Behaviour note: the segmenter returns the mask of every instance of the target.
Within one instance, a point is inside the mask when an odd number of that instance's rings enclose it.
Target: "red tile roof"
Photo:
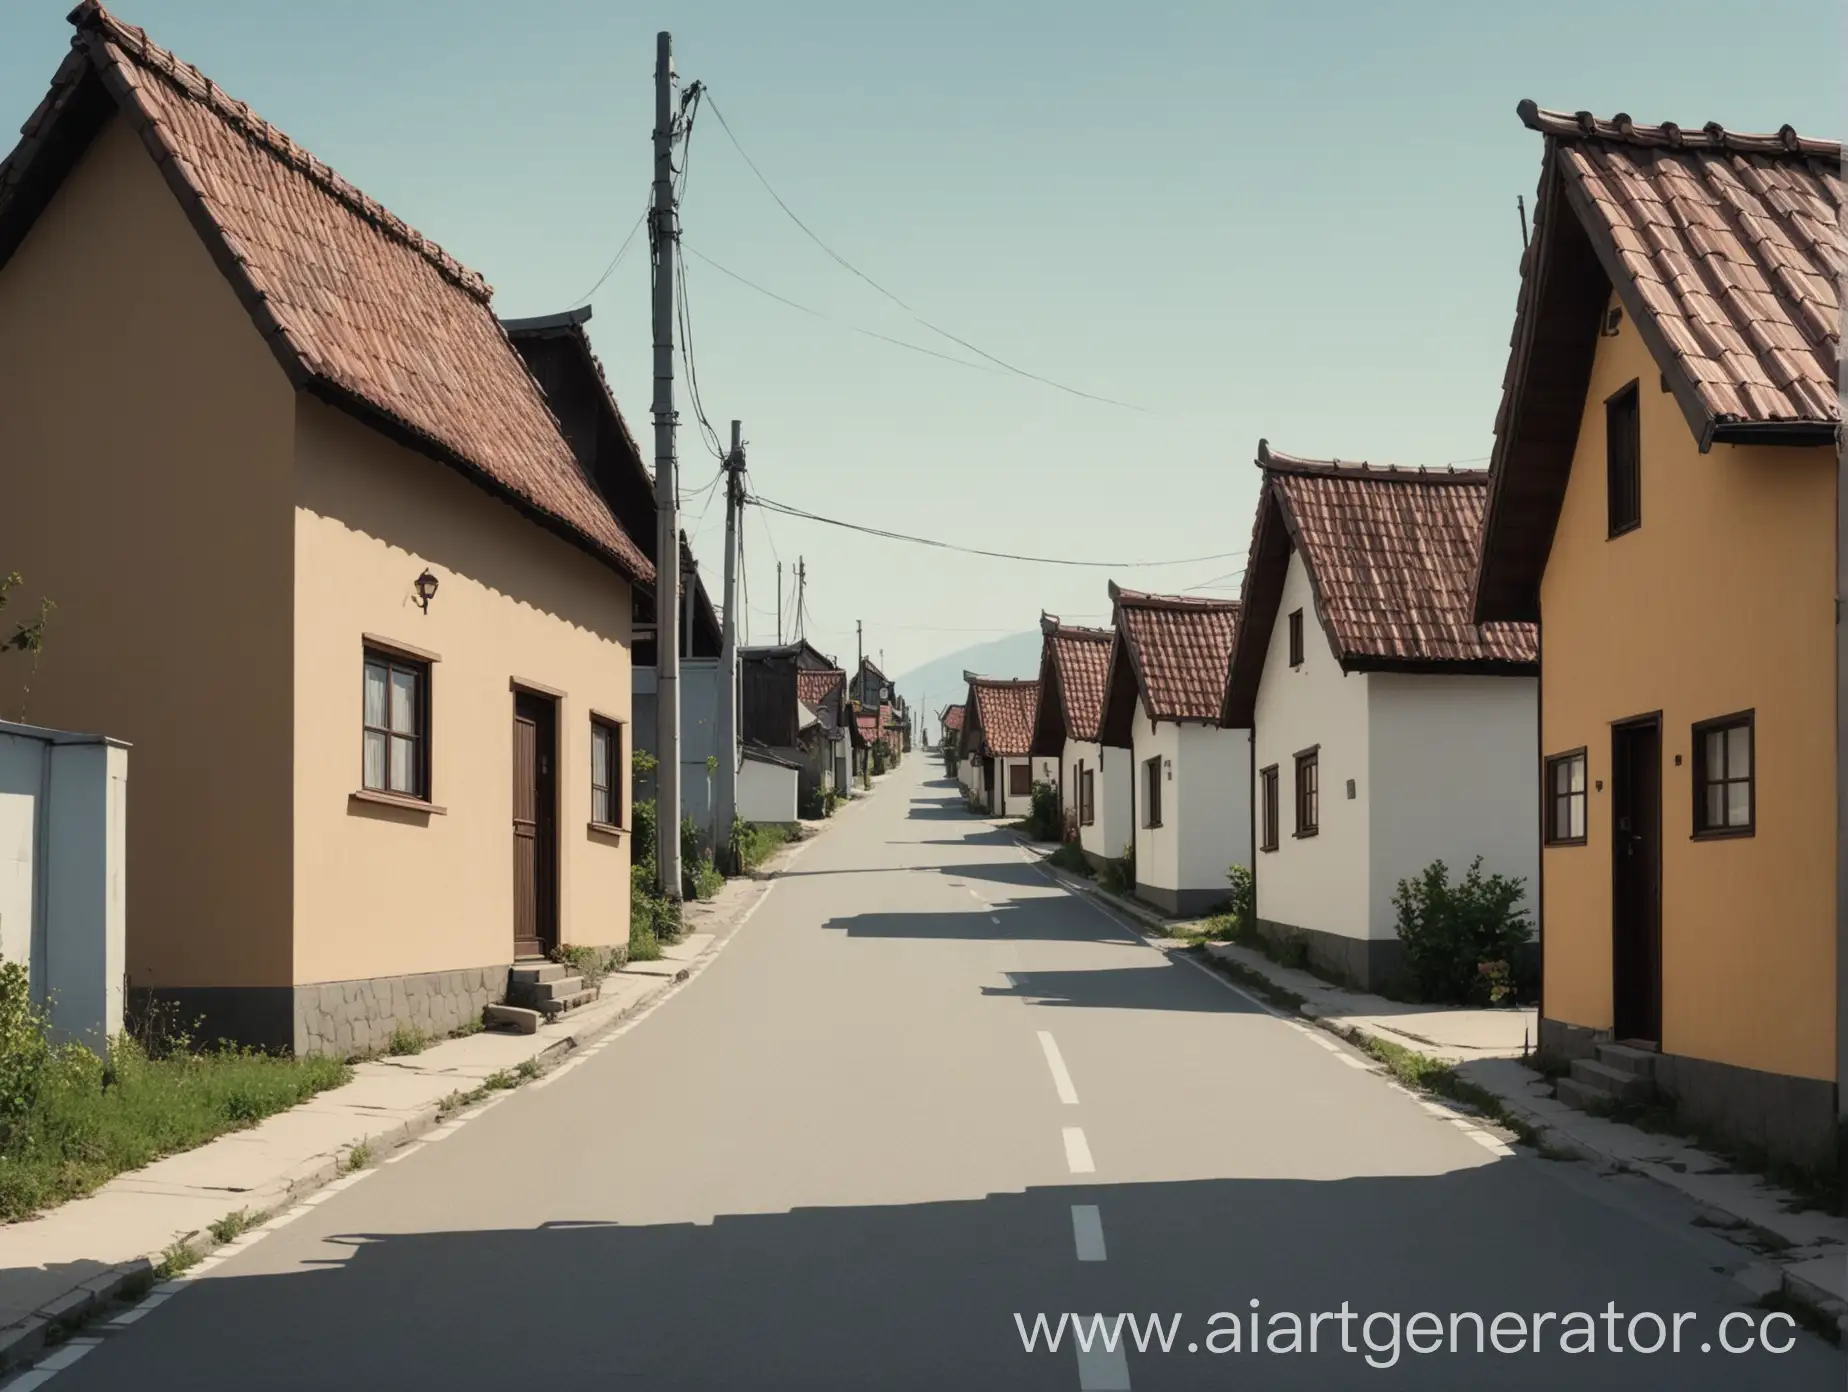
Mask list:
[[[74,142],[51,137],[64,115],[88,102],[111,99],[133,124],[295,387],[314,391],[404,442],[441,458],[634,579],[652,579],[652,567],[587,479],[531,376],[488,306],[492,291],[483,280],[207,79],[90,0],[72,12],[73,50],[0,171],[0,233],[1,262],[46,200],[57,161],[75,162]]]
[[[1837,281],[1848,269],[1840,218],[1845,203],[1840,141],[1804,139],[1787,125],[1777,135],[1740,135],[1713,124],[1697,130],[1635,124],[1622,114],[1607,122],[1521,103],[1519,116],[1554,145],[1566,195],[1585,223],[1609,275],[1667,350],[1661,367],[1682,377],[1706,419],[1713,422],[1841,421],[1836,384],[1841,334]]]
[[[858,743],[865,747],[869,747],[882,739],[882,733],[879,727],[877,712],[867,710],[855,711],[853,731]]]
[[[845,680],[845,673],[838,669],[797,669],[797,686],[798,698],[801,702],[819,713],[826,707],[831,709],[836,705]]]
[[[1045,653],[1055,666],[1058,687],[1062,700],[1066,738],[1092,742],[1098,738],[1111,650],[1115,635],[1112,630],[1062,624],[1056,616],[1042,615]]]
[[[960,703],[946,707],[941,717],[943,729],[947,732],[958,732],[963,728],[965,713],[965,706]]]
[[[1157,595],[1121,589],[1113,581],[1108,588],[1115,607],[1116,644],[1112,662],[1128,659],[1142,701],[1151,719],[1218,720],[1239,616],[1238,602],[1182,596]]]
[[[1037,679],[1010,680],[975,677],[970,680],[970,693],[975,709],[975,719],[983,737],[983,746],[975,752],[992,757],[1024,757],[1029,753],[1038,706],[1039,686]]]

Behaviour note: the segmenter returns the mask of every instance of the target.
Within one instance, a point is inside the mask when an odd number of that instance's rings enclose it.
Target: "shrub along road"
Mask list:
[[[692,1388],[1555,1387],[1799,1388],[1840,1385],[1841,1354],[1778,1317],[1765,1332],[1785,1353],[1723,1351],[1721,1322],[1747,1298],[1719,1270],[1741,1254],[1649,1189],[1615,1184],[1515,1148],[1399,1090],[1356,1052],[1262,1007],[1195,963],[1159,954],[1098,907],[1051,884],[1011,837],[972,817],[923,759],[912,759],[792,863],[723,954],[669,1004],[568,1072],[518,1091],[443,1141],[402,1151],[187,1283],[56,1374],[56,1392],[144,1389],[498,1388],[542,1380],[568,1386]],[[1065,1314],[1131,1313],[1150,1347],[1078,1350]],[[1751,1308],[1723,1331],[1732,1347],[1748,1343],[1768,1312]],[[1477,1353],[1472,1313],[1511,1351]],[[1042,1312],[1048,1317],[1036,1352],[1021,1346]],[[1580,1343],[1589,1316],[1597,1353],[1561,1352]]]

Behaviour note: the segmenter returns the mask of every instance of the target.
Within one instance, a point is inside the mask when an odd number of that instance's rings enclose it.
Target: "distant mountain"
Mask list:
[[[1037,678],[1043,637],[1036,629],[996,639],[954,652],[894,677],[894,685],[927,721],[934,739],[937,730],[937,714],[945,706],[962,700],[967,688],[962,676],[965,671],[1001,678]]]

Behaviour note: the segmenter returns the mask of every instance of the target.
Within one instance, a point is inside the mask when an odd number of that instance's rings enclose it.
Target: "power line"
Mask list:
[[[927,320],[905,301],[869,276],[826,243],[795,214],[744,149],[717,104],[713,102],[713,109],[732,144],[779,207],[825,254],[905,311],[917,322],[1009,372],[1078,397],[1146,414],[1146,407],[1084,391],[1018,367]]]
[[[760,495],[755,495],[745,500],[748,504],[797,518],[826,524],[890,540],[901,541],[954,552],[1028,563],[1098,569],[1135,569],[1197,564],[1241,556],[1242,552],[1217,553],[1212,555],[1149,561],[1094,561],[1034,556],[975,548],[866,526],[820,515],[771,500]]]
[[[608,279],[622,260],[647,218],[646,208],[625,238],[618,251],[598,278],[588,290],[574,300],[573,304],[586,304]]]
[[[839,319],[777,293],[722,265],[703,253],[683,243],[683,249],[691,256],[696,257],[722,274],[765,296],[794,309],[854,333],[974,370],[1006,376],[1000,369],[974,362],[903,340]]]

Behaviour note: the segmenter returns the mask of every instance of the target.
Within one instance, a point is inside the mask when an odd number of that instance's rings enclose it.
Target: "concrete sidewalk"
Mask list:
[[[477,1088],[492,1075],[525,1072],[521,1082],[561,1062],[573,1051],[662,1000],[699,971],[770,887],[782,864],[827,823],[807,823],[804,841],[778,851],[750,877],[731,880],[712,900],[687,906],[688,935],[655,962],[635,963],[606,978],[597,1001],[528,1035],[489,1031],[433,1044],[419,1054],[358,1063],[351,1081],[259,1123],[113,1179],[91,1195],[65,1203],[37,1217],[0,1227],[0,1369],[33,1356],[54,1326],[68,1326],[148,1275],[176,1243],[200,1255],[216,1244],[209,1227],[230,1214],[273,1212],[337,1178],[357,1153],[373,1160],[438,1124],[445,1100]]]
[[[1543,1151],[1580,1159],[1611,1175],[1637,1175],[1667,1187],[1693,1203],[1704,1221],[1760,1255],[1761,1261],[1738,1277],[1759,1296],[1782,1288],[1822,1310],[1848,1331],[1848,1220],[1805,1207],[1799,1197],[1686,1141],[1579,1111],[1556,1099],[1552,1084],[1526,1061],[1535,1027],[1536,1011],[1409,1005],[1332,985],[1309,973],[1284,967],[1253,950],[1228,943],[1207,943],[1204,950],[1303,998],[1299,1014],[1344,1037],[1359,1033],[1453,1063],[1457,1077],[1492,1096],[1503,1118],[1520,1124]],[[1151,939],[1181,947],[1173,934],[1204,922],[1166,919],[1152,909],[1043,863],[1054,847],[1027,842],[1055,879],[1111,908]]]

